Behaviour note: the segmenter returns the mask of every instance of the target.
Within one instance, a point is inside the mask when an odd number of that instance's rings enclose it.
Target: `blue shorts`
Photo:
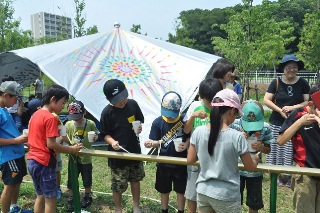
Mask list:
[[[20,184],[22,181],[23,177],[27,174],[26,163],[24,157],[23,155],[23,157],[13,160],[6,162],[0,166],[0,167],[2,174],[2,179],[5,185],[13,185]]]
[[[28,170],[33,180],[33,181],[37,195],[42,195],[46,198],[50,198],[58,196],[57,195],[57,178],[55,168],[51,168],[43,165],[34,160],[30,159],[32,160],[28,160]]]

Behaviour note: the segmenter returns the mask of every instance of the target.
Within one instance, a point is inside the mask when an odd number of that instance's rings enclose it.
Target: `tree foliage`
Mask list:
[[[219,37],[226,38],[226,34],[219,26],[227,23],[230,16],[234,14],[234,10],[228,8],[223,9],[219,9],[207,10],[197,9],[185,11],[181,12],[179,17],[175,21],[175,35],[169,33],[169,42],[174,43],[209,53],[214,53],[213,46],[211,42],[211,37]]]
[[[301,34],[300,42],[298,46],[299,48],[299,58],[301,58],[305,63],[307,69],[314,70],[319,70],[320,68],[320,41],[319,37],[320,33],[320,11],[318,10],[317,12],[311,13],[306,14],[305,18],[303,19],[304,23],[303,28]]]
[[[74,31],[74,36],[77,37],[85,36],[86,32],[84,28],[85,23],[87,18],[83,17],[83,12],[85,8],[85,4],[84,0],[74,0],[76,7],[76,16],[74,20],[75,20]]]
[[[26,39],[27,34],[21,34],[21,32],[18,28],[20,24],[20,20],[17,20],[13,19],[14,8],[12,6],[12,1],[10,0],[0,0],[0,48],[0,52],[8,51],[13,49],[17,47],[18,46],[16,41],[14,40],[21,36],[22,37],[20,41]],[[24,46],[24,43],[19,45]]]
[[[277,22],[272,16],[272,12],[280,6],[279,4],[275,4],[268,1],[263,1],[262,5],[248,8],[232,16],[227,24],[221,25],[221,29],[227,33],[227,38],[214,37],[212,42],[219,54],[224,56],[228,59],[235,63],[240,72],[245,72],[255,70],[260,68],[263,66],[270,66],[274,60],[283,55],[285,51],[285,45],[291,42],[294,38],[290,36],[293,30],[292,24],[286,21]]]

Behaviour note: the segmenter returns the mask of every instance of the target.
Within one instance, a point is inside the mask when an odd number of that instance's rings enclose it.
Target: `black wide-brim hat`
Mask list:
[[[284,69],[284,67],[285,67],[287,63],[292,62],[296,62],[298,65],[298,70],[303,70],[304,68],[304,62],[300,60],[293,54],[288,54],[290,55],[286,55],[283,57],[281,62],[276,69],[277,72],[279,73],[283,73]]]

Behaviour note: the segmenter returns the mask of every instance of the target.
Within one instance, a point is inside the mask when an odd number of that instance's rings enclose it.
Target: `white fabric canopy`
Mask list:
[[[119,28],[115,28],[108,32],[95,34],[78,38],[12,51],[0,55],[0,75],[1,79],[5,74],[20,76],[16,80],[23,84],[31,83],[38,75],[39,69],[56,83],[64,87],[78,100],[82,101],[89,112],[100,121],[100,115],[103,109],[108,103],[102,91],[104,83],[109,79],[115,78],[124,82],[129,92],[129,98],[135,99],[140,106],[145,117],[145,121],[140,139],[143,143],[148,137],[151,123],[160,114],[161,100],[163,95],[168,91],[175,91],[179,93],[183,100],[182,110],[186,109],[194,99],[199,83],[203,80],[211,66],[220,57],[195,50],[134,33],[124,31]],[[147,152],[142,145],[143,153]],[[12,73],[17,70],[17,74]]]

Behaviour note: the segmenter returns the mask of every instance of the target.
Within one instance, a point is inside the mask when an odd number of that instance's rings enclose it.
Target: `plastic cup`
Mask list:
[[[251,152],[255,152],[256,150],[252,148],[252,144],[257,142],[257,140],[258,139],[254,138],[249,137],[247,140],[248,144],[248,151]]]
[[[93,131],[89,131],[88,134],[88,141],[90,142],[94,142],[94,140],[95,132]]]
[[[59,125],[58,129],[59,127],[59,132],[60,136],[66,136],[66,126],[62,125]]]
[[[23,129],[23,135],[28,136],[29,130],[27,129]]]
[[[133,121],[132,123],[133,129],[137,136],[139,136],[138,130],[141,125],[141,122],[137,120],[138,121]]]
[[[60,144],[62,140],[62,137],[56,137],[56,143],[59,143]]]
[[[177,138],[175,139],[174,140],[175,149],[177,152],[181,152],[181,150],[179,148],[180,144],[184,143],[182,142],[182,138]]]

